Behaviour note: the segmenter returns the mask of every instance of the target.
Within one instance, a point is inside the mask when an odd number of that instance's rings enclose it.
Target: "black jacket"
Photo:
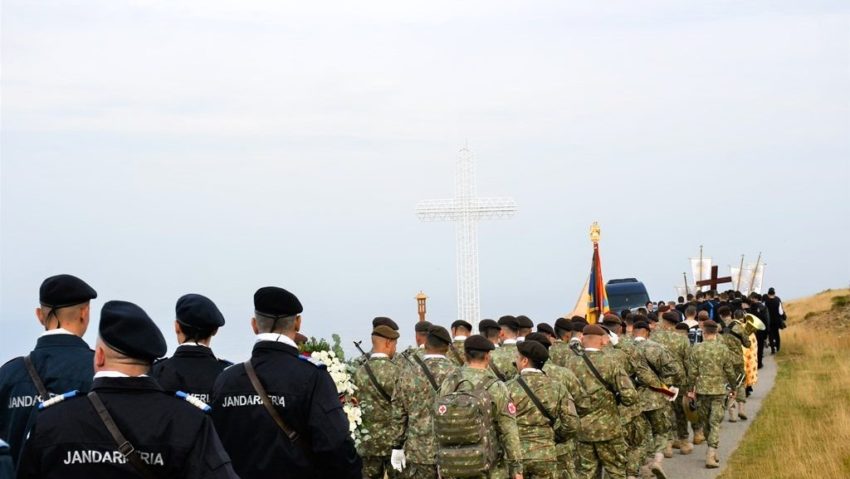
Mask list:
[[[193,395],[205,402],[209,402],[211,398],[211,393],[215,380],[224,369],[232,365],[229,361],[217,359],[210,348],[202,346],[188,345],[181,345],[176,350],[173,357],[159,361],[152,367],[150,375],[156,379],[164,390],[173,393],[177,391],[182,391]]]
[[[211,414],[224,446],[232,458],[235,470],[242,477],[254,479],[270,478],[325,479],[361,479],[362,462],[355,450],[353,441],[349,434],[349,424],[338,397],[335,385],[324,366],[318,366],[300,356],[294,347],[274,341],[260,341],[254,346],[251,360],[259,378],[286,424],[300,434],[304,447],[292,444],[265,409],[250,382],[243,365],[237,364],[223,371],[215,383],[211,405],[213,409]]]
[[[162,478],[237,478],[231,466],[229,457],[222,447],[210,418],[195,406],[162,390],[155,380],[149,377],[95,379],[92,388],[98,394],[123,434],[141,454],[153,473]],[[17,478],[55,478],[60,479],[134,478],[142,476],[117,452],[117,445],[86,396],[79,395],[41,411],[23,448]]]

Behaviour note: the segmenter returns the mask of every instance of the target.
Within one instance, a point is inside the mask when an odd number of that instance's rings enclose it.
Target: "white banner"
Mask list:
[[[711,258],[703,257],[701,268],[700,266],[700,258],[690,258],[690,260],[692,271],[692,276],[694,279],[694,283],[703,280],[711,278],[711,272],[712,262]],[[707,291],[709,287],[707,285],[700,288],[701,291]]]

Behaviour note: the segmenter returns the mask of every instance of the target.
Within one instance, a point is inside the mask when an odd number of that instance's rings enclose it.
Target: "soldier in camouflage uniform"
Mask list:
[[[555,334],[560,340],[551,345],[549,352],[550,356],[549,364],[553,364],[564,367],[566,362],[566,358],[574,354],[570,352],[568,343],[571,336],[572,322],[565,318],[560,318],[555,321],[554,329]]]
[[[634,340],[641,358],[649,367],[651,374],[648,378],[641,377],[638,382],[639,391],[644,415],[651,427],[653,441],[649,452],[653,455],[650,465],[651,471],[659,478],[666,477],[662,468],[663,451],[667,447],[669,434],[672,426],[668,398],[677,396],[677,390],[668,386],[675,381],[681,379],[684,371],[668,350],[659,343],[648,339],[650,335],[650,325],[642,320],[634,324]]]
[[[451,326],[451,330],[453,341],[449,355],[449,359],[453,361],[455,365],[460,366],[464,364],[464,342],[471,333],[472,329],[472,325],[467,321],[459,319],[453,322]]]
[[[499,347],[501,328],[496,321],[489,319],[482,319],[478,325],[478,332],[494,345],[497,350]]]
[[[564,441],[555,445],[557,457],[558,469],[560,473],[559,478],[564,479],[576,479],[576,436],[575,434]],[[552,363],[551,359],[545,363],[543,367],[543,372],[564,387],[569,396],[568,399],[572,404],[574,410],[574,399],[581,391],[581,386],[575,375],[568,369]],[[526,336],[526,341],[536,341],[540,343],[550,351],[554,347],[545,335],[538,333],[533,333]],[[567,351],[571,355],[574,353]]]
[[[482,336],[478,335],[468,337],[464,344],[465,356],[465,365],[446,378],[441,387],[440,396],[445,396],[454,391],[460,381],[465,380],[471,382],[475,386],[485,380],[493,382],[487,390],[492,399],[492,409],[491,413],[498,445],[504,464],[490,471],[486,479],[501,479],[507,477],[514,479],[521,479],[523,470],[521,450],[515,414],[516,408],[506,387],[502,382],[493,380],[493,375],[488,366],[491,353],[494,349],[493,345]],[[451,479],[443,475],[442,479]]]
[[[719,442],[720,427],[725,415],[725,405],[727,394],[734,399],[735,390],[728,391],[727,387],[736,383],[736,377],[735,366],[727,348],[717,337],[719,328],[718,324],[712,320],[704,321],[703,342],[694,346],[688,367],[689,381],[694,386],[694,390],[688,393],[689,397],[696,399],[698,403],[699,413],[703,419],[708,447],[706,459],[706,468],[719,468],[717,453]]]
[[[582,387],[582,393],[575,399],[580,421],[577,447],[579,459],[577,470],[578,478],[593,479],[601,466],[612,479],[625,479],[627,447],[624,438],[624,430],[619,416],[617,396],[622,404],[629,406],[637,403],[638,397],[631,380],[623,369],[612,356],[602,351],[604,339],[608,335],[600,325],[592,324],[583,328],[582,351],[601,377],[602,381],[596,377],[583,358],[576,364],[575,373]]]
[[[500,336],[501,338],[501,346],[493,352],[491,356],[492,366],[489,366],[497,376],[503,381],[507,381],[514,377],[518,372],[513,364],[515,360],[516,354],[517,333],[519,328],[517,320],[512,316],[504,316],[499,319],[498,324],[501,328]]]
[[[749,348],[751,344],[744,321],[738,320],[732,320],[730,309],[724,305],[718,309],[721,319],[727,326],[720,338],[729,350],[736,370],[736,377],[746,377],[744,354],[744,348]],[[746,421],[747,417],[745,412],[746,392],[746,386],[742,380],[736,392],[736,401],[730,401],[729,414],[729,422],[736,422],[739,418]]]
[[[386,317],[375,317],[372,321],[372,329],[380,325],[384,325],[389,327],[398,333],[399,328],[396,322],[390,318]],[[351,363],[355,369],[362,365],[368,358],[368,356],[361,355],[353,359]],[[372,353],[371,349],[369,352]]]
[[[522,450],[524,479],[560,479],[562,471],[556,459],[556,442],[561,443],[576,435],[578,424],[578,419],[572,399],[565,387],[554,378],[544,373],[543,367],[548,357],[547,349],[540,342],[528,339],[529,333],[524,341],[517,345],[518,353],[516,361],[519,372],[518,376],[509,381],[506,385],[516,405],[516,418]],[[542,411],[533,400],[532,395],[541,403]]]
[[[410,479],[437,479],[436,452],[436,445],[433,427],[433,405],[440,387],[445,378],[454,372],[457,368],[446,356],[451,339],[447,330],[439,326],[432,326],[426,336],[424,353],[422,357],[413,359],[417,368],[405,368],[400,376],[393,401],[393,415],[395,422],[401,426],[393,448],[392,459],[393,467],[399,471],[403,470],[402,477]]]
[[[528,317],[524,315],[518,315],[516,317],[518,325],[517,338],[517,343],[524,341],[525,337],[533,332],[534,322]]]
[[[418,321],[414,327],[415,333],[415,344],[398,353],[393,358],[393,362],[403,368],[411,367],[415,370],[419,367],[413,358],[413,354],[422,358],[424,351],[424,346],[430,327],[432,326],[430,322],[424,321]]]
[[[387,325],[381,324],[372,330],[372,352],[356,371],[352,380],[357,389],[357,399],[361,407],[363,427],[368,433],[362,439],[357,449],[363,461],[363,477],[371,479],[384,479],[385,472],[390,479],[397,477],[389,462],[393,444],[397,437],[399,424],[392,419],[392,398],[394,394],[400,370],[398,366],[391,361],[395,351],[399,334]]]
[[[680,316],[676,311],[668,311],[662,314],[662,320],[651,334],[650,339],[661,344],[670,352],[682,371],[682,376],[673,381],[672,385],[678,388],[682,392],[689,390],[687,367],[691,351],[690,343],[687,336],[675,331],[676,326],[679,322]],[[666,449],[671,452],[674,448],[679,450],[682,455],[690,454],[693,450],[693,446],[689,440],[688,421],[682,408],[681,401],[674,401],[670,404],[675,420],[675,426],[671,428]]]

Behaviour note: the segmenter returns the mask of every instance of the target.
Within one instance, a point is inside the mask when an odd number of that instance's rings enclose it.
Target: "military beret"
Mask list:
[[[680,316],[677,312],[673,311],[669,311],[662,314],[662,319],[669,322],[673,324],[675,324],[679,323],[680,317]]]
[[[572,322],[574,322],[578,321],[583,322],[586,324],[588,324],[586,318],[582,316],[575,315],[570,318]]]
[[[442,326],[432,325],[428,332],[428,336],[429,338],[433,337],[447,344],[451,344],[452,339],[448,331]]]
[[[516,319],[520,328],[532,328],[534,327],[534,323],[531,319],[524,315],[520,315],[516,317]]]
[[[684,322],[680,322],[676,324],[675,329],[677,330],[681,330],[688,331],[690,328],[688,324]]]
[[[488,340],[484,337],[480,335],[470,335],[464,342],[464,349],[467,351],[491,351],[495,349],[494,345]]]
[[[704,321],[703,326],[702,326],[705,331],[709,333],[714,333],[718,332],[719,328],[719,327],[718,323],[714,322],[715,321],[709,319],[709,320]]]
[[[479,322],[478,327],[479,332],[483,334],[487,330],[500,330],[499,324],[495,321],[491,319],[484,319]]]
[[[377,336],[382,337],[388,339],[398,339],[399,335],[398,331],[394,330],[389,326],[384,324],[380,324],[374,328],[371,334],[373,336]]]
[[[256,312],[268,317],[279,318],[293,316],[303,312],[303,308],[300,302],[296,296],[283,288],[270,286],[258,289],[254,295],[254,306]]]
[[[644,321],[640,321],[634,324],[634,329],[643,329],[649,331],[650,327],[648,323]]]
[[[588,324],[584,322],[575,321],[570,323],[571,326],[570,331],[575,332],[582,332],[585,326],[589,325]]]
[[[554,324],[555,328],[556,328],[563,331],[570,331],[571,329],[571,324],[572,324],[570,320],[566,318],[558,318],[555,322]]]
[[[526,336],[524,343],[529,341],[541,343],[542,345],[548,349],[551,345],[550,339],[545,334],[538,332],[534,332],[536,333],[531,333]]]
[[[199,328],[217,328],[225,325],[225,319],[220,311],[214,303],[207,297],[197,294],[186,294],[178,299],[175,309],[177,322],[187,326]]]
[[[40,286],[39,297],[40,304],[55,309],[85,303],[97,297],[97,292],[90,286],[82,280],[74,276],[66,274],[59,274],[61,275],[52,276],[44,280]]]
[[[597,324],[588,324],[582,328],[583,335],[591,335],[606,336],[607,334],[604,328]]]
[[[166,342],[160,330],[143,309],[132,303],[124,301],[109,301],[102,306],[98,332],[102,340],[111,348],[131,358],[142,359],[150,362],[165,355],[167,351]]]
[[[468,322],[464,320],[460,319],[458,319],[451,324],[451,328],[456,328],[461,327],[465,328],[470,331],[472,331],[472,325]]]
[[[611,314],[606,314],[603,318],[602,324],[606,325],[607,326],[620,326],[622,323],[619,317],[615,315]]]
[[[498,321],[498,325],[507,327],[512,330],[516,330],[520,327],[516,317],[510,316],[511,315],[507,315],[501,317]]]
[[[542,363],[548,360],[549,356],[547,348],[537,341],[524,341],[517,344],[517,349],[519,353],[532,361],[536,363]]]
[[[430,328],[433,327],[431,323],[427,321],[420,321],[418,322],[417,322],[414,328],[416,333],[428,333]]]
[[[537,326],[537,332],[540,332],[548,334],[555,336],[555,332],[552,326],[546,323],[538,323]]]
[[[380,325],[384,325],[396,331],[400,330],[399,329],[398,324],[391,319],[387,317],[375,317],[372,321],[372,326],[374,328]]]

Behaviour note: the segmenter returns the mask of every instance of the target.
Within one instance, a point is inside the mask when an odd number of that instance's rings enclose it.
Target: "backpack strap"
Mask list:
[[[48,391],[43,382],[41,378],[38,374],[30,357],[30,355],[23,356],[23,361],[26,369],[37,391],[40,396],[42,401],[46,401],[50,399]]]
[[[265,409],[277,425],[284,433],[292,443],[297,445],[306,451],[306,447],[301,439],[300,435],[293,429],[286,424],[283,419],[273,405],[264,387],[258,377],[250,359],[242,363],[253,387],[259,396]]]
[[[453,355],[458,362],[458,363],[462,365],[465,363],[464,362],[454,345],[453,343],[449,343],[449,348],[453,354]]]
[[[373,385],[381,396],[389,403],[392,402],[392,398],[381,385],[378,381],[374,373],[369,364],[369,358],[367,358],[363,365]]]
[[[115,442],[118,446],[118,450],[123,456],[136,470],[140,475],[146,479],[156,479],[158,476],[152,472],[150,468],[142,459],[140,454],[121,432],[114,420],[95,391],[90,391],[87,396],[90,402]]]
[[[489,366],[492,371],[502,382],[506,382],[506,376],[500,371],[491,358],[491,361],[489,361]]]
[[[517,377],[517,382],[523,389],[529,398],[534,404],[541,413],[546,417],[549,422],[550,427],[554,428],[556,420],[551,414],[545,407],[540,400],[527,384],[520,374]]]
[[[418,355],[414,354],[413,357],[414,359],[419,365],[431,384],[432,388],[436,391],[439,389],[439,385],[437,383],[432,373],[425,363]]]
[[[580,356],[584,361],[590,371],[600,383],[614,395],[615,400],[618,405],[622,404],[621,403],[620,393],[615,389],[607,382],[603,378],[590,359],[585,352],[585,354],[580,354]]]

